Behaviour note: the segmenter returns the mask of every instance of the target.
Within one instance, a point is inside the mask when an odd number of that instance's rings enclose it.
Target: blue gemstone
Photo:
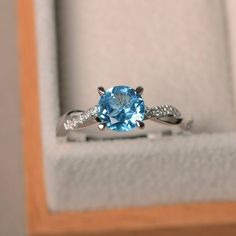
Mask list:
[[[142,98],[135,90],[130,87],[126,86],[116,86],[107,90],[106,90],[105,94],[101,96],[98,105],[98,117],[102,123],[106,124],[106,127],[112,130],[121,132],[125,131],[129,131],[138,126],[137,125],[136,120],[141,121],[144,119],[145,107],[144,102]]]

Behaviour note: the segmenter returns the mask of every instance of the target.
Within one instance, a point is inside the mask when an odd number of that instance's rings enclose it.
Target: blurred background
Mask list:
[[[25,223],[24,200],[23,171],[23,164],[21,142],[21,131],[20,108],[19,80],[17,40],[16,0],[0,0],[0,78],[1,82],[0,89],[0,124],[0,148],[1,152],[0,161],[0,236],[21,236],[25,235]]]

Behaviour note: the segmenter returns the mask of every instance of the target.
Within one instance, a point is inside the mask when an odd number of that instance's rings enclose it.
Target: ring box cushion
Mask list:
[[[144,98],[147,106],[153,106],[167,103],[175,106],[180,109],[183,114],[192,114],[195,120],[195,132],[215,132],[230,131],[235,128],[235,119],[233,115],[232,82],[229,69],[229,56],[227,40],[224,2],[220,1],[194,0],[188,1],[184,0],[174,3],[170,0],[164,1],[159,0],[155,1],[136,0],[126,1],[113,0],[111,1],[104,0],[100,1],[59,1],[57,8],[57,22],[59,42],[59,68],[61,104],[62,112],[77,108],[86,109],[98,102],[97,86],[108,88],[118,85],[129,85],[133,87],[140,85],[144,87]],[[148,123],[147,131],[159,130],[160,126]],[[212,118],[220,115],[219,119]]]
[[[35,0],[36,26],[39,72],[40,102],[44,159],[45,179],[49,209],[53,211],[76,210],[88,210],[100,208],[107,208],[196,201],[231,200],[236,199],[235,173],[236,161],[235,128],[233,78],[230,67],[229,42],[226,20],[225,1],[182,0],[177,3],[170,1],[133,1],[106,0],[96,1],[69,1]],[[67,143],[57,140],[55,136],[55,126],[60,114],[71,109],[86,109],[97,103],[98,99],[96,88],[101,85],[107,88],[120,84],[134,87],[141,85],[145,88],[143,96],[147,105],[171,104],[179,108],[185,114],[192,114],[195,121],[193,134],[159,137],[155,140],[143,139],[132,139]],[[144,133],[158,133],[163,127],[152,122],[147,122]],[[96,134],[97,130],[94,126],[89,132]]]

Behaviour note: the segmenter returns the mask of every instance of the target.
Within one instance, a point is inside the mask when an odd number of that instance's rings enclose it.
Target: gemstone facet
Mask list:
[[[105,124],[106,127],[112,130],[121,132],[128,131],[132,130],[133,128],[137,127],[137,121],[141,121],[144,119],[145,107],[144,102],[140,94],[136,92],[136,90],[130,87],[126,86],[115,86],[105,91],[105,94],[101,95],[98,105],[98,111],[97,115],[101,123]]]

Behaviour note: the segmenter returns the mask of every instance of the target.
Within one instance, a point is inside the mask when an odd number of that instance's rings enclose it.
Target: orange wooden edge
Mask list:
[[[21,80],[23,123],[24,154],[25,164],[25,173],[27,196],[28,231],[31,236],[61,235],[121,235],[160,235],[236,235],[236,203],[206,203],[148,207],[86,212],[78,212],[50,213],[47,208],[43,176],[42,159],[42,147],[40,135],[40,124],[39,101],[37,77],[37,59],[36,52],[34,12],[33,0],[18,0],[20,52],[21,58]]]

